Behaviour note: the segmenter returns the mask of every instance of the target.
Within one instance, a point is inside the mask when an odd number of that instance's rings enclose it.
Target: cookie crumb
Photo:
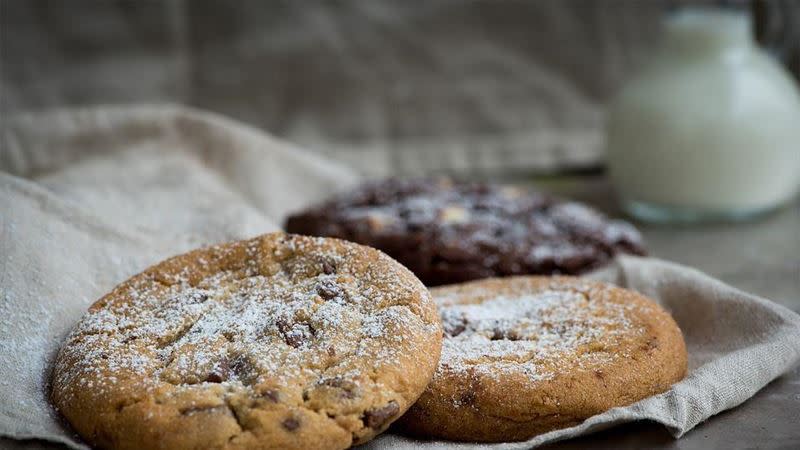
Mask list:
[[[293,431],[297,430],[300,426],[300,421],[293,417],[289,417],[291,418],[286,418],[282,423],[283,428],[284,428],[289,431]]]
[[[364,422],[367,427],[374,429],[379,429],[382,427],[399,412],[399,406],[396,401],[392,400],[386,406],[379,408],[366,411],[364,417]]]

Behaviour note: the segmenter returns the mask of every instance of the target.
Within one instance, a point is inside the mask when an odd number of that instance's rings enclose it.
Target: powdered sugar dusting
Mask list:
[[[266,387],[291,390],[289,386],[308,386],[330,377],[347,377],[350,383],[359,383],[381,365],[398,365],[402,355],[422,353],[426,348],[414,348],[427,340],[418,337],[439,334],[439,324],[425,322],[415,312],[414,297],[410,294],[421,289],[389,270],[353,274],[349,270],[347,251],[319,251],[320,239],[304,238],[298,241],[290,239],[274,251],[275,264],[265,273],[257,257],[245,269],[221,270],[192,284],[189,269],[168,280],[172,283],[129,283],[122,296],[125,301],[114,301],[87,314],[70,336],[57,362],[55,385],[89,388],[97,392],[107,391],[122,380],[134,380],[152,389],[165,385],[185,389],[214,385],[260,390]],[[250,256],[257,255],[260,250],[254,244],[247,251]],[[420,301],[431,302],[426,293]]]
[[[546,290],[529,294],[491,297],[479,303],[463,304],[448,296],[438,297],[445,335],[439,373],[446,371],[492,377],[513,373],[522,374],[534,382],[552,379],[560,372],[609,361],[622,355],[606,350],[612,348],[621,337],[638,331],[626,315],[631,305],[592,301],[583,293],[577,290]]]

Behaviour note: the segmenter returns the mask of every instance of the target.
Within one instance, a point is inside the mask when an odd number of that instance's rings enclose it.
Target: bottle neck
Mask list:
[[[664,48],[670,52],[689,56],[694,55],[706,55],[723,53],[731,50],[751,48],[754,44],[751,32],[750,18],[746,13],[742,12],[695,8],[689,8],[678,12],[668,17],[665,23],[665,31]]]

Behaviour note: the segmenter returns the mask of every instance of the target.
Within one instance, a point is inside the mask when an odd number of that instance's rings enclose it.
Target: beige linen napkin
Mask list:
[[[0,437],[16,439],[36,438],[74,448],[84,448],[48,404],[45,388],[49,365],[63,338],[92,302],[120,282],[165,257],[214,242],[243,238],[277,229],[285,214],[358,181],[355,173],[221,117],[175,107],[137,107],[63,111],[8,120],[0,134],[0,397]],[[677,437],[712,415],[744,401],[800,359],[800,317],[781,306],[731,288],[692,269],[652,259],[622,257],[594,276],[634,289],[654,298],[671,311],[685,333],[690,357],[690,374],[666,393],[594,417],[573,428],[548,433],[525,443],[507,444],[506,448],[525,448],[637,420],[652,420],[663,424]],[[368,444],[366,448],[488,448],[493,446],[416,441],[389,433]]]

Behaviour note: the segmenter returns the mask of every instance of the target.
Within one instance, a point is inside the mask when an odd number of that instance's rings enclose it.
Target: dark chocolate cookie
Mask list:
[[[389,254],[410,269],[426,284],[431,286],[496,276],[527,274],[578,274],[598,267],[618,253],[644,254],[641,236],[634,227],[624,221],[610,220],[597,211],[577,202],[559,200],[544,194],[513,187],[480,183],[455,182],[446,178],[433,179],[393,179],[369,183],[287,218],[286,229],[290,232],[309,235],[337,237],[377,248]]]

